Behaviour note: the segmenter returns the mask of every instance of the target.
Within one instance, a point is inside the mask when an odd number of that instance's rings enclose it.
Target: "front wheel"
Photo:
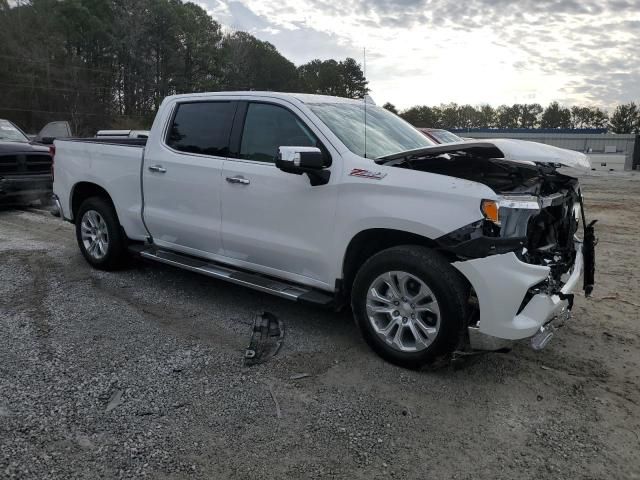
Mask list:
[[[81,204],[76,217],[76,233],[77,241],[81,251],[87,262],[96,268],[104,270],[111,270],[121,267],[126,256],[126,238],[121,228],[113,205],[107,200],[101,197],[91,197]]]
[[[382,251],[370,258],[360,269],[355,279],[352,291],[352,307],[357,324],[370,347],[386,360],[403,367],[415,369],[424,366],[453,351],[459,341],[465,319],[467,292],[458,272],[443,258],[432,250],[418,246],[401,246]]]

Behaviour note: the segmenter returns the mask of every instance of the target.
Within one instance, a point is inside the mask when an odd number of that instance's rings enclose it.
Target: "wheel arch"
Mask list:
[[[393,247],[404,245],[418,245],[434,249],[438,248],[438,244],[432,239],[425,236],[401,230],[386,228],[371,228],[359,232],[350,241],[345,251],[342,264],[342,272],[341,286],[346,296],[350,292],[355,276],[359,269],[370,257],[383,250]]]
[[[82,203],[87,199],[93,197],[100,197],[105,199],[110,202],[115,210],[115,205],[109,193],[101,186],[93,182],[83,181],[84,182],[79,182],[73,186],[71,193],[71,199],[70,203],[71,211],[71,220],[75,220],[79,209]]]

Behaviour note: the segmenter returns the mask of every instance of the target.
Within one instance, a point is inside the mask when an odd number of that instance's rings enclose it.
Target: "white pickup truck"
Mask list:
[[[86,260],[96,268],[115,269],[132,252],[140,256],[291,299],[338,308],[349,304],[365,340],[382,358],[415,369],[455,351],[503,348],[507,342],[530,337],[533,348],[542,348],[549,340],[555,323],[566,316],[583,269],[587,295],[593,286],[594,248],[593,226],[585,225],[578,180],[559,172],[561,165],[589,169],[589,162],[582,154],[534,143],[500,140],[437,145],[400,118],[372,104],[335,97],[267,92],[229,92],[171,96],[163,100],[148,139],[84,139],[55,141],[54,193],[62,218],[75,223],[78,244]]]

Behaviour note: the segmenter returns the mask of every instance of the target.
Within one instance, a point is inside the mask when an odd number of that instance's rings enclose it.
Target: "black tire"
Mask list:
[[[109,200],[102,197],[92,197],[87,199],[83,202],[78,210],[75,220],[77,241],[80,249],[87,262],[95,268],[102,270],[114,270],[120,268],[124,265],[127,255],[127,239],[119,223],[116,212],[112,204]],[[108,234],[108,244],[106,248],[106,253],[101,258],[97,258],[88,252],[83,241],[82,236],[81,224],[85,213],[91,210],[98,213],[106,225]]]
[[[416,369],[426,366],[451,354],[458,344],[466,321],[468,290],[459,273],[438,253],[425,247],[408,245],[390,248],[378,253],[365,262],[358,272],[353,284],[351,300],[355,320],[366,342],[376,353],[389,362],[410,369]],[[385,272],[400,271],[409,273],[423,282],[434,293],[440,309],[440,326],[431,344],[422,350],[414,352],[404,352],[392,347],[377,334],[370,322],[366,307],[368,291],[376,279]]]

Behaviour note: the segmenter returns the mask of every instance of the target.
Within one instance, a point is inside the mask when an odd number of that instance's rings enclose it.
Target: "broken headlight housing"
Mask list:
[[[483,200],[481,203],[481,210],[485,218],[501,228],[501,237],[526,236],[526,227],[529,219],[540,212],[541,206],[539,198],[531,195],[506,195],[500,197],[496,200]]]

